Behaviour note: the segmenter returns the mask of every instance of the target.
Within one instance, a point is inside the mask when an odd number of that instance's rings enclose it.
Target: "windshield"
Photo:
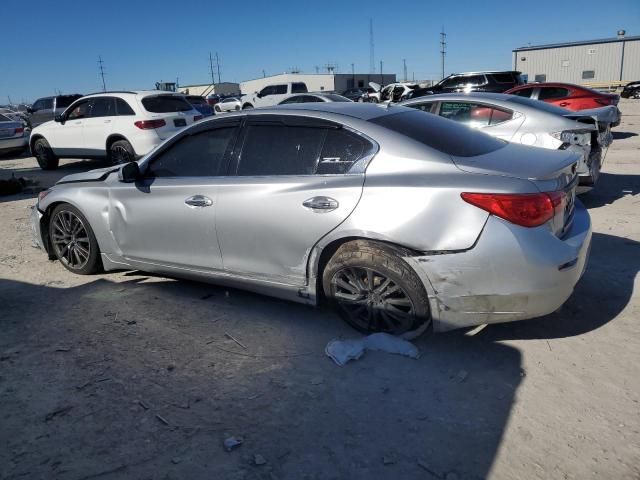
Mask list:
[[[380,116],[368,121],[390,129],[446,154],[463,157],[468,157],[486,154],[504,147],[508,143],[451,120],[420,111],[412,111]]]

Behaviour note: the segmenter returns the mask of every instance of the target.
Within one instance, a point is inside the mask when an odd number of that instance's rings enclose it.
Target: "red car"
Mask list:
[[[506,94],[512,94],[516,95],[544,101],[569,110],[576,111],[595,108],[610,105],[616,106],[619,101],[619,96],[614,94],[603,93],[589,88],[571,84],[561,83],[535,83],[518,86],[504,92]]]

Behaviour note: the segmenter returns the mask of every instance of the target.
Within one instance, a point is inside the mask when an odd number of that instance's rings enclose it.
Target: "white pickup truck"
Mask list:
[[[304,93],[308,92],[307,85],[303,82],[291,82],[287,83],[280,83],[266,86],[259,92],[255,92],[252,94],[245,94],[241,96],[242,109],[254,108],[277,105],[281,101],[290,95],[298,93]]]

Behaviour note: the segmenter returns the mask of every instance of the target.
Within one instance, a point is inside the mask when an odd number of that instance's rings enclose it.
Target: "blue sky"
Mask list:
[[[382,59],[384,72],[402,74],[402,59],[406,58],[409,77],[437,78],[440,72],[439,33],[443,25],[447,34],[446,72],[511,68],[511,49],[522,45],[613,37],[618,29],[627,29],[627,35],[640,35],[640,0],[562,2],[558,1],[465,1],[410,2],[329,0],[313,2],[294,1],[224,2],[193,0],[182,2],[159,0],[152,2],[113,0],[100,1],[34,0],[28,3],[29,13],[23,19],[3,23],[3,47],[0,51],[0,104],[7,102],[7,95],[15,102],[52,94],[58,89],[65,93],[87,93],[101,89],[97,62],[99,54],[104,59],[107,89],[151,89],[157,80],[174,81],[177,76],[182,84],[207,82],[209,78],[208,51],[219,52],[222,81],[239,81],[260,77],[264,68],[267,75],[283,72],[295,67],[312,74],[316,65],[337,64],[340,72],[350,72],[352,62],[357,72],[367,73],[369,69],[369,18],[373,17],[376,69]]]

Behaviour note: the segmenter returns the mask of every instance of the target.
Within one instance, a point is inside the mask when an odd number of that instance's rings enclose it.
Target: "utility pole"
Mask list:
[[[218,52],[216,52],[216,61],[218,77],[218,83],[221,83],[220,72],[220,66]]]
[[[408,79],[407,74],[407,70],[406,59],[403,59],[403,66],[404,80],[406,83]]]
[[[352,77],[352,88],[355,87],[355,72],[354,63],[351,63]]]
[[[263,76],[263,78],[266,78],[266,73],[264,69],[262,70]]]
[[[373,27],[372,18],[370,18],[370,73],[374,74],[375,72],[375,65],[374,48],[374,44]]]
[[[103,61],[101,57],[100,55],[98,61],[100,76],[101,74],[103,92],[107,91],[106,90],[106,87],[104,75]]]
[[[384,82],[383,81],[383,62],[384,61],[380,60],[380,83],[382,86]]]
[[[443,25],[442,30],[442,31],[440,35],[440,41],[441,51],[440,49],[441,57],[441,79],[444,79],[445,75],[445,66],[446,44],[446,34],[444,30],[444,26]]]
[[[211,52],[209,52],[210,70],[211,77],[211,81],[212,85],[215,85],[215,80],[213,68],[213,63],[212,56]]]

